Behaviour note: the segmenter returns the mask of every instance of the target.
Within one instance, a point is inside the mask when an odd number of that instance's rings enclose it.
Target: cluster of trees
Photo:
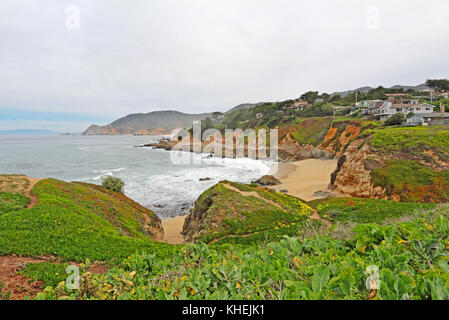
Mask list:
[[[426,86],[430,87],[431,88],[435,91],[435,96],[438,97],[442,92],[449,91],[449,80],[445,79],[428,79],[426,82]]]

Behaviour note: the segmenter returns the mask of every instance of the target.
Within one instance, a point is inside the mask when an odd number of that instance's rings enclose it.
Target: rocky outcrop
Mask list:
[[[363,139],[353,141],[349,146],[348,146],[345,153],[340,157],[337,169],[334,173],[331,181],[334,190],[347,195],[357,197],[385,198],[382,188],[373,186],[371,179],[371,169],[374,164],[381,165],[382,159],[370,151],[369,144]],[[368,165],[368,169],[365,165],[366,161]]]
[[[266,175],[261,178],[253,182],[253,183],[258,184],[262,186],[269,186],[280,185],[281,183],[280,181],[273,176],[271,175]]]
[[[205,225],[206,216],[210,207],[212,206],[216,193],[212,193],[203,199],[199,198],[195,203],[194,207],[186,218],[183,227],[182,234],[187,242],[194,242],[196,238],[200,237],[207,229]]]
[[[379,161],[372,158],[366,158],[364,162],[364,166],[365,170],[371,171],[377,169],[377,168],[381,168],[383,166],[382,162]]]
[[[314,197],[324,199],[322,198],[327,199],[336,197],[336,194],[331,191],[327,190],[319,190],[314,193]]]

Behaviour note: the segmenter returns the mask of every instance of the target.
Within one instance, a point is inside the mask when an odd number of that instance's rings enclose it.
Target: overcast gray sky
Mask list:
[[[0,0],[0,129],[31,128],[47,128],[63,131],[82,131],[90,123],[104,124],[130,113],[169,109],[192,113],[226,110],[240,103],[281,100],[298,97],[301,93],[311,89],[327,92],[341,91],[367,85],[417,85],[429,78],[447,78],[449,69],[449,0],[371,0],[276,0],[135,0],[131,1],[109,0]]]

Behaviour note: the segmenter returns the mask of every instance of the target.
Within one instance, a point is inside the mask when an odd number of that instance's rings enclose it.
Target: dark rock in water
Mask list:
[[[201,178],[198,180],[202,182],[203,181],[209,181],[213,179],[211,178]]]
[[[365,169],[370,171],[374,170],[383,166],[381,162],[374,159],[367,159],[364,161],[364,165]]]
[[[330,191],[325,191],[321,190],[314,193],[314,197],[319,198],[324,198],[328,199],[329,198],[333,198],[337,196],[332,192]]]
[[[287,190],[280,190],[280,193],[288,194],[289,191]]]
[[[153,206],[156,208],[163,208],[166,206],[161,204],[157,204]]]
[[[280,181],[273,176],[271,175],[266,175],[261,178],[260,179],[253,182],[254,183],[264,186],[269,186],[280,185],[281,183]]]

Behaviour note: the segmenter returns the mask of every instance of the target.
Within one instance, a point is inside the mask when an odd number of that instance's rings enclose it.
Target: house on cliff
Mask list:
[[[430,114],[434,113],[435,106],[425,103],[420,103],[418,99],[403,99],[396,96],[391,96],[388,100],[383,102],[382,104],[373,115],[376,119],[384,121],[391,117],[393,115],[397,113],[403,113],[404,115],[415,114]]]
[[[366,100],[358,102],[355,104],[355,108],[360,110],[360,115],[365,116],[369,116],[375,113],[379,107],[383,104],[384,100]]]

